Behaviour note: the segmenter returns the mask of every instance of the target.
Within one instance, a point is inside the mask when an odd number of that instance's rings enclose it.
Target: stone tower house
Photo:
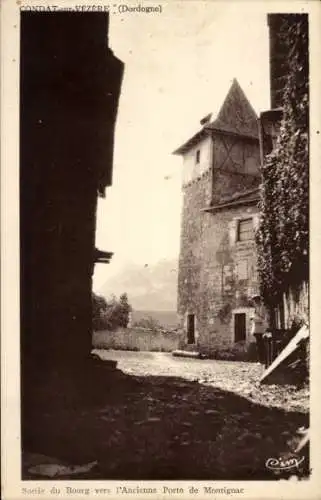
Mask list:
[[[178,311],[182,333],[181,348],[187,344],[196,345],[205,354],[212,354],[237,342],[247,343],[251,341],[249,330],[252,310],[250,299],[258,290],[254,233],[257,222],[260,175],[259,171],[260,157],[257,118],[256,114],[235,78],[216,119],[212,120],[211,113],[201,120],[201,129],[173,153],[183,157],[183,209],[181,225],[181,235],[178,282]]]

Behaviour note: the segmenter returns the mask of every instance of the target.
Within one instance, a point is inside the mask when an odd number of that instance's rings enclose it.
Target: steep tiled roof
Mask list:
[[[206,120],[201,130],[176,150],[172,154],[183,154],[187,151],[201,139],[203,135],[210,132],[211,130],[227,134],[231,134],[258,140],[258,127],[257,116],[254,110],[236,79],[234,79],[229,91],[223,103],[216,119],[209,123]]]
[[[236,79],[235,78],[216,119],[207,126],[211,129],[219,130],[251,137],[258,138],[258,129],[257,116],[255,112],[244,93]]]

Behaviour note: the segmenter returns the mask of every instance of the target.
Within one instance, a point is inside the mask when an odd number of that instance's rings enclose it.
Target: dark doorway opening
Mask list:
[[[235,342],[245,341],[246,339],[246,314],[244,313],[237,313],[239,314],[235,314],[234,327],[234,332]]]
[[[195,315],[193,314],[188,314],[187,319],[187,338],[188,344],[194,344],[195,342]]]

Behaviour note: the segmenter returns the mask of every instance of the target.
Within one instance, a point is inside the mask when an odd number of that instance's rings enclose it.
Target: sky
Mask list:
[[[161,14],[132,13],[112,15],[110,20],[109,43],[114,53],[125,65],[116,127],[113,175],[113,184],[106,192],[106,198],[98,201],[96,245],[100,249],[115,252],[110,265],[99,264],[95,266],[94,281],[94,290],[98,291],[111,275],[115,275],[128,265],[151,265],[163,259],[177,259],[179,252],[180,224],[182,200],[181,182],[182,160],[170,153],[200,128],[200,119],[210,112],[217,113],[235,76],[257,113],[269,108],[269,66],[267,14],[261,9],[253,8],[254,2],[245,10],[246,3],[190,2],[164,3]]]

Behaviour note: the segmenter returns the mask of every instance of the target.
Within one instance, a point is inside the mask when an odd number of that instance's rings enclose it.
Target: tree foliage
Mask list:
[[[158,320],[150,316],[146,317],[144,317],[134,322],[133,326],[136,327],[148,329],[153,331],[162,329],[162,327]]]
[[[99,330],[103,328],[103,322],[104,314],[106,313],[107,309],[107,302],[105,298],[94,293],[92,293],[92,305],[93,325],[93,329],[95,330]]]
[[[281,35],[290,55],[288,60],[289,70],[283,96],[283,115],[276,147],[266,159],[262,167],[262,178],[260,208],[261,217],[256,239],[258,250],[258,266],[262,295],[268,305],[275,306],[280,302],[283,293],[291,287],[295,288],[308,279],[309,189],[309,153],[308,149],[309,111],[308,54],[308,22],[305,16],[297,16],[297,23],[289,23],[285,17],[282,28]]]
[[[92,295],[93,305],[93,330],[114,330],[120,327],[127,328],[129,320],[129,316],[132,309],[129,303],[127,293],[123,293],[118,300],[114,295],[107,301],[105,298],[93,293]]]
[[[119,303],[118,312],[118,316],[119,326],[127,328],[128,325],[130,312],[132,311],[132,308],[129,303],[128,298],[128,294],[124,293],[120,296]]]

